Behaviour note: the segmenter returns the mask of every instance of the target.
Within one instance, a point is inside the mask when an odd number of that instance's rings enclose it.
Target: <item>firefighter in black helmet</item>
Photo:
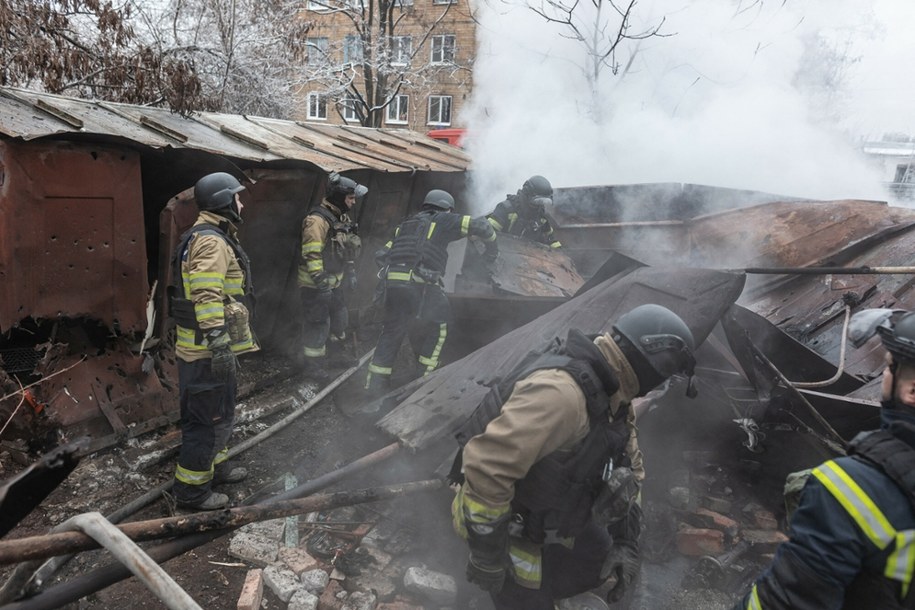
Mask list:
[[[403,222],[396,228],[394,236],[375,257],[382,269],[379,276],[384,284],[384,311],[383,328],[368,372],[366,389],[383,391],[389,388],[395,359],[400,346],[412,322],[421,325],[413,346],[422,374],[427,374],[438,367],[451,316],[450,304],[443,291],[443,279],[448,259],[447,244],[467,236],[482,240],[486,247],[484,258],[493,262],[498,253],[495,231],[483,217],[475,218],[454,213],[454,198],[445,190],[433,189],[426,194],[419,213]]]
[[[877,608],[884,609],[915,608],[915,496],[915,318],[915,313],[892,310],[864,310],[851,317],[847,336],[857,348],[877,333],[887,351],[887,366],[883,373],[880,429],[860,433],[848,444],[848,456],[829,460],[814,469],[806,481],[797,507],[790,519],[789,540],[778,547],[772,563],[734,609],[801,610]]]
[[[490,593],[497,610],[552,610],[557,600],[579,595],[613,580],[608,601],[618,601],[637,578],[640,568],[641,509],[639,492],[644,475],[631,400],[647,393],[674,374],[691,378],[695,368],[693,335],[682,319],[669,309],[658,305],[640,305],[620,317],[610,332],[590,338],[573,328],[564,342],[541,354],[532,353],[494,387],[455,435],[462,449],[448,478],[462,484],[451,507],[456,532],[467,540],[470,553],[466,569],[467,579]]]
[[[357,233],[357,226],[349,216],[349,210],[368,193],[367,188],[346,177],[334,173],[329,176],[325,197],[321,204],[308,213],[303,222],[298,276],[304,323],[302,357],[306,374],[320,381],[326,381],[328,377],[326,366],[328,340],[340,349],[333,364],[350,365],[354,361],[342,352],[348,321],[344,290],[352,292],[356,287],[355,263],[361,252],[361,241]]]
[[[552,248],[560,248],[561,244],[556,237],[552,226],[545,213],[545,207],[552,203],[553,190],[549,181],[543,176],[535,175],[528,179],[515,195],[509,195],[486,217],[495,230],[519,236],[547,245]]]
[[[243,205],[238,194],[245,189],[231,174],[220,172],[202,177],[194,186],[194,196],[200,211],[194,226],[183,235],[175,254],[173,272],[175,284],[169,291],[171,317],[176,321],[176,353],[178,361],[180,410],[182,439],[172,492],[180,506],[197,510],[212,510],[227,507],[228,495],[212,491],[212,484],[240,482],[247,474],[247,469],[228,463],[228,442],[234,424],[236,389],[236,355],[256,351],[258,347],[251,331],[251,308],[253,291],[249,261],[236,238]]]

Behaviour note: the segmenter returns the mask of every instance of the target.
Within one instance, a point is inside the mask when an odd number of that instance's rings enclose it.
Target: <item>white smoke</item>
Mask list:
[[[912,86],[905,75],[913,54],[911,26],[915,23],[915,4],[909,0],[877,0],[867,3],[842,0],[643,0],[636,5],[632,31],[641,31],[665,20],[660,32],[669,36],[627,42],[618,57],[623,69],[615,76],[606,68],[598,82],[599,108],[595,114],[590,90],[581,69],[586,59],[584,47],[564,37],[562,26],[549,23],[526,7],[491,1],[478,8],[479,24],[473,95],[461,119],[470,132],[468,147],[474,159],[473,201],[477,202],[475,212],[485,212],[532,174],[543,174],[559,187],[650,182],[688,182],[815,198],[887,198],[879,183],[887,178],[871,167],[859,151],[863,138],[878,138],[885,132],[915,133]]]

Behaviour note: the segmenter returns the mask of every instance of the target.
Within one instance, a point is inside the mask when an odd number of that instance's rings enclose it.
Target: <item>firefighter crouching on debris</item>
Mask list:
[[[342,348],[348,324],[348,316],[343,289],[354,290],[356,280],[355,263],[361,251],[361,240],[356,233],[357,227],[348,214],[357,201],[367,193],[368,189],[351,179],[334,173],[329,176],[325,200],[305,217],[303,222],[298,280],[304,321],[303,346],[303,361],[305,373],[322,382],[329,377],[325,367],[328,339]],[[335,364],[352,365],[343,354],[338,354]]]
[[[176,253],[174,275],[182,281],[171,297],[171,311],[177,325],[176,350],[178,362],[182,442],[177,464],[173,493],[180,507],[204,510],[220,509],[228,505],[228,495],[211,491],[212,484],[239,482],[247,475],[246,469],[228,464],[228,442],[234,423],[236,391],[236,355],[256,351],[258,347],[251,331],[253,292],[249,262],[236,237],[243,206],[238,195],[245,188],[231,174],[219,172],[204,176],[194,186],[194,196],[200,211],[194,226],[183,236]]]
[[[900,609],[915,608],[913,573],[915,566],[915,314],[889,310],[863,310],[852,317],[847,335],[857,347],[877,332],[888,352],[888,366],[883,372],[881,429],[859,433],[848,446],[849,456],[828,461],[815,468],[806,482],[797,507],[790,520],[789,540],[778,547],[773,562],[735,608],[758,610]]]
[[[448,258],[447,247],[449,243],[468,236],[482,240],[485,245],[484,259],[490,263],[499,255],[495,232],[485,219],[454,213],[454,198],[447,191],[435,189],[427,193],[419,213],[401,223],[395,230],[395,235],[375,257],[381,269],[380,275],[384,291],[384,309],[383,326],[367,376],[365,389],[383,392],[389,390],[394,363],[401,344],[414,321],[421,325],[414,348],[422,374],[427,374],[438,367],[451,316],[450,304],[442,288]]]
[[[493,388],[456,435],[462,447],[449,478],[463,482],[451,507],[456,532],[467,540],[470,551],[466,578],[490,593],[497,609],[552,610],[554,601],[580,594],[615,580],[607,600],[619,601],[640,570],[639,540],[641,529],[640,486],[644,475],[630,400],[644,395],[676,373],[690,376],[688,395],[694,396],[691,380],[695,364],[693,335],[682,319],[666,308],[654,304],[638,306],[621,317],[610,332],[591,338],[571,329],[565,342],[541,354],[531,353],[502,382]]]
[[[552,203],[553,190],[549,181],[542,176],[536,175],[525,181],[521,189],[514,195],[508,195],[506,199],[498,204],[492,213],[487,215],[487,219],[496,231],[508,233],[547,245],[552,248],[560,248],[561,244],[554,234],[553,228],[545,213],[545,206]]]

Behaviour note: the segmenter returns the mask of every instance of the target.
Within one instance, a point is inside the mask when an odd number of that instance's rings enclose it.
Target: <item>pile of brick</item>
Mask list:
[[[423,565],[407,565],[404,560],[394,557],[404,550],[404,541],[397,531],[384,524],[361,523],[354,529],[331,536],[344,542],[342,549],[326,560],[308,551],[308,536],[299,541],[300,528],[305,533],[331,530],[313,522],[299,526],[297,519],[289,518],[254,523],[239,529],[230,541],[229,554],[251,565],[237,604],[238,610],[259,610],[265,587],[290,610],[432,610],[453,608],[457,598],[457,584],[451,576],[430,570]],[[335,520],[346,521],[335,511]]]

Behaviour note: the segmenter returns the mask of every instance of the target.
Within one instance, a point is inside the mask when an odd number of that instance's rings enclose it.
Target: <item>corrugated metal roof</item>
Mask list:
[[[377,129],[317,124],[250,116],[201,112],[187,118],[166,109],[86,100],[19,89],[0,87],[0,135],[27,140],[73,133],[123,138],[153,148],[194,149],[254,162],[296,160],[311,163],[327,171],[366,169],[390,172],[413,171],[466,171],[470,160],[464,151],[421,134],[401,129]]]

